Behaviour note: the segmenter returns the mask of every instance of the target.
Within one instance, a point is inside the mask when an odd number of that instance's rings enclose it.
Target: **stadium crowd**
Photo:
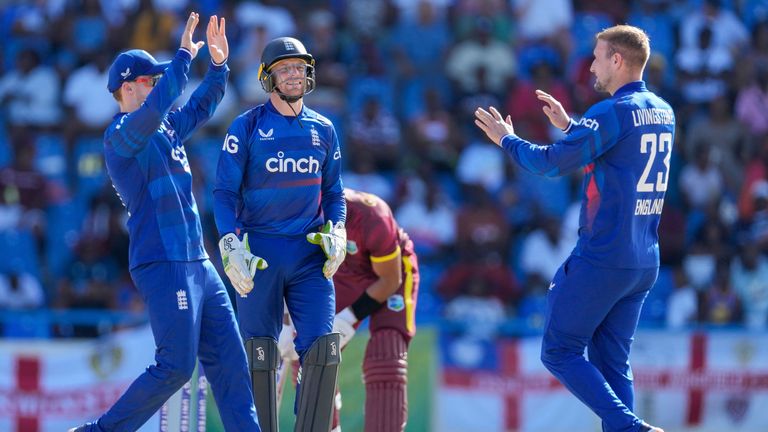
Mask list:
[[[652,54],[645,79],[649,87],[675,107],[677,125],[668,190],[659,232],[662,264],[659,278],[644,307],[641,324],[674,328],[703,324],[768,329],[768,0],[307,0],[303,1],[151,0],[10,0],[0,6],[0,182],[0,311],[96,309],[140,312],[143,306],[128,275],[126,214],[106,175],[102,153],[102,133],[119,108],[106,88],[108,67],[115,54],[130,47],[146,49],[161,61],[171,57],[189,10],[226,17],[231,51],[229,89],[211,121],[186,144],[210,256],[220,266],[212,210],[213,176],[226,129],[235,115],[267,99],[257,78],[261,49],[272,37],[297,35],[317,60],[318,89],[306,97],[307,103],[333,121],[339,131],[343,153],[345,186],[378,194],[390,204],[401,226],[412,236],[422,265],[420,309],[465,324],[480,337],[492,336],[511,321],[540,327],[549,280],[576,242],[580,175],[547,179],[522,172],[480,134],[472,120],[475,107],[493,105],[510,114],[520,134],[543,145],[561,138],[561,132],[551,127],[533,91],[541,88],[562,102],[568,112],[580,113],[603,96],[593,91],[590,67],[595,32],[619,22],[642,27],[651,37]],[[110,326],[58,325],[42,328],[21,320],[2,320],[2,337],[36,336],[49,337],[97,336]],[[196,61],[188,89],[195,89],[208,62]]]

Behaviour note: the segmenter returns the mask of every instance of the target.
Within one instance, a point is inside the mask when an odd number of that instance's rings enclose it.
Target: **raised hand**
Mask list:
[[[185,28],[181,37],[181,42],[180,46],[190,52],[192,59],[194,59],[199,51],[205,44],[203,41],[193,42],[192,37],[195,29],[199,21],[199,14],[192,12],[189,17],[185,26]]]
[[[547,104],[542,108],[544,113],[552,124],[556,127],[562,130],[566,129],[570,123],[570,118],[562,106],[560,102],[546,92],[537,89],[536,92],[537,98]]]
[[[216,15],[210,17],[206,32],[209,52],[214,63],[221,64],[227,60],[229,52],[228,43],[226,35],[225,20],[222,16],[219,22]]]
[[[478,107],[475,112],[475,123],[480,129],[484,131],[490,140],[497,145],[500,145],[500,142],[503,137],[510,134],[514,134],[514,129],[511,118],[508,114],[505,121],[495,107],[490,107],[488,112],[482,108]]]

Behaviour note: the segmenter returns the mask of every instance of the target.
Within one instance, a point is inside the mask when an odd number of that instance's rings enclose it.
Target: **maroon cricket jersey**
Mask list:
[[[399,247],[403,258],[414,255],[413,244],[409,237],[398,225],[389,206],[380,198],[371,194],[345,189],[344,193],[347,203],[347,256],[334,277],[336,296],[336,308],[337,312],[352,304],[379,277],[373,272],[372,261],[386,261],[395,255]]]

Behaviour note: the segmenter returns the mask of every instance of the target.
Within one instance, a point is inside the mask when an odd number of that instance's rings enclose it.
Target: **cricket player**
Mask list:
[[[237,299],[238,318],[249,361],[256,408],[263,431],[277,431],[276,373],[280,357],[276,341],[282,327],[284,301],[296,327],[296,349],[300,356],[302,372],[295,406],[297,431],[329,431],[331,423],[332,404],[340,358],[339,335],[332,332],[335,309],[335,298],[332,277],[346,255],[346,210],[340,173],[341,153],[335,129],[330,121],[303,104],[303,96],[313,90],[315,85],[314,59],[299,40],[287,36],[271,40],[262,51],[259,75],[262,86],[269,95],[268,101],[245,112],[234,120],[225,138],[218,163],[214,196],[214,213],[221,239],[219,243],[226,274],[240,295]],[[253,250],[269,262],[269,267],[253,276],[238,257],[249,255]]]
[[[407,388],[407,352],[409,344],[415,333],[415,313],[419,281],[418,263],[413,244],[408,235],[398,225],[389,206],[380,197],[346,188],[344,192],[347,205],[347,256],[334,277],[337,313],[334,320],[334,331],[340,332],[342,349],[351,340],[362,320],[369,318],[370,338],[367,345],[362,366],[366,394],[364,427],[365,432],[402,432],[405,428],[408,415]],[[292,358],[292,326],[286,325],[281,333],[279,343],[285,364]],[[338,409],[335,405],[333,431],[340,430]]]
[[[644,300],[657,277],[659,265],[658,226],[668,180],[676,116],[669,104],[647,89],[641,77],[650,53],[649,38],[640,28],[620,24],[597,33],[591,72],[596,76],[595,89],[611,96],[591,107],[578,123],[571,120],[559,102],[541,90],[535,92],[546,105],[542,108],[552,124],[567,133],[565,138],[551,145],[536,145],[517,136],[510,117],[503,118],[494,107],[476,109],[476,125],[486,133],[489,139],[504,149],[523,169],[545,176],[566,175],[582,167],[585,173],[578,242],[572,253],[556,273],[550,285],[541,357],[544,364],[566,387],[601,418],[603,430],[612,432],[663,431],[644,422],[633,411],[633,381],[629,360],[630,347]],[[585,346],[590,360],[584,358]]]
[[[96,421],[79,427],[72,431],[136,431],[190,378],[199,357],[211,385],[225,428],[229,431],[260,431],[249,381],[246,355],[226,289],[204,250],[201,225],[192,189],[192,178],[183,142],[212,115],[224,94],[229,70],[227,66],[228,50],[224,18],[210,17],[207,29],[207,39],[212,63],[203,81],[185,105],[171,112],[172,104],[182,93],[187,82],[190,64],[205,42],[193,42],[192,35],[199,21],[199,14],[192,12],[182,33],[181,46],[170,63],[158,63],[147,51],[131,50],[119,54],[109,70],[108,89],[118,101],[120,111],[104,134],[104,150],[106,165],[114,186],[128,211],[130,274],[146,304],[156,345],[155,364],[148,367],[109,410]]]

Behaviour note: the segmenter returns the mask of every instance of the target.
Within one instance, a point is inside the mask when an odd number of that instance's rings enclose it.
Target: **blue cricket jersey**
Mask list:
[[[597,266],[634,269],[655,267],[659,266],[658,226],[667,188],[674,135],[675,119],[673,111],[668,103],[648,90],[643,81],[629,83],[617,90],[613,96],[592,106],[578,123],[572,122],[566,131],[567,136],[562,140],[547,146],[533,144],[514,135],[505,136],[500,143],[522,168],[534,173],[549,176],[566,175],[582,167],[585,171],[578,241],[572,254],[585,258]]]
[[[326,220],[346,222],[346,207],[340,174],[341,156],[339,143],[334,126],[328,119],[305,106],[297,115],[303,127],[297,123],[297,118],[280,114],[270,101],[244,113],[234,120],[224,140],[218,163],[214,196],[214,210],[217,227],[221,235],[240,229],[265,235],[296,236],[317,230]]]
[[[113,184],[128,212],[129,248],[129,263],[131,269],[146,263],[160,261],[192,261],[208,258],[203,245],[202,230],[196,203],[192,193],[192,178],[183,141],[211,117],[224,94],[229,70],[226,64],[219,66],[211,65],[204,79],[185,106],[171,111],[173,103],[182,93],[187,82],[191,56],[187,50],[180,49],[153,90],[139,109],[130,113],[118,113],[104,135],[104,147],[105,163]]]

